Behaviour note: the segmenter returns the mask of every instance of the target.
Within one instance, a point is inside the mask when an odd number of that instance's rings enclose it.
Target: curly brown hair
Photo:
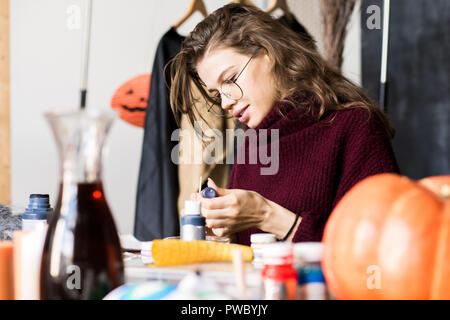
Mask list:
[[[204,120],[203,116],[197,110],[195,105],[201,99],[210,99],[196,69],[198,61],[209,51],[219,48],[231,48],[240,54],[250,56],[259,50],[264,49],[272,60],[271,70],[277,87],[276,100],[289,102],[296,107],[301,107],[315,115],[319,121],[327,111],[361,107],[369,110],[369,116],[373,113],[379,117],[389,135],[393,138],[394,130],[391,123],[374,101],[370,99],[363,89],[354,84],[342,75],[340,71],[327,64],[316,49],[314,41],[310,38],[294,32],[257,7],[231,3],[218,9],[201,21],[183,42],[181,50],[169,64],[171,77],[170,100],[171,106],[178,123],[178,114],[183,113],[188,115],[191,124],[198,120],[196,114]],[[303,98],[301,103],[292,101],[294,96]],[[197,96],[199,90],[202,97]]]

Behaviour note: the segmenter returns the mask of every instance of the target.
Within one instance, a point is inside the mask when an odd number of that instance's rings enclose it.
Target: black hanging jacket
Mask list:
[[[145,122],[143,143],[138,181],[135,218],[134,234],[137,239],[144,241],[179,235],[179,222],[177,206],[177,199],[179,192],[177,165],[171,160],[171,152],[177,142],[171,141],[171,133],[178,128],[169,104],[169,89],[166,85],[164,74],[164,67],[180,51],[184,37],[178,34],[173,27],[164,34],[158,45],[154,61]],[[167,70],[167,82],[170,86],[170,78]]]

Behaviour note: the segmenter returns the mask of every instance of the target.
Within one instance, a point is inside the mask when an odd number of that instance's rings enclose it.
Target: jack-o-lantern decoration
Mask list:
[[[324,248],[323,268],[329,288],[338,299],[450,299],[450,176],[434,177],[423,179],[417,183],[405,177],[393,174],[380,174],[365,179],[357,184],[342,198],[333,211],[326,225],[323,238]]]
[[[151,74],[143,74],[132,78],[121,85],[115,92],[111,100],[111,107],[119,112],[120,118],[130,124],[143,128],[145,124],[145,116],[149,93],[151,77]]]

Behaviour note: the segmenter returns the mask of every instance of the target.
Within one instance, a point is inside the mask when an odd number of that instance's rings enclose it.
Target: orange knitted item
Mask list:
[[[232,252],[237,249],[242,251],[244,261],[248,262],[253,259],[253,251],[251,247],[241,245],[206,241],[185,241],[173,239],[169,239],[165,240],[154,240],[152,246],[152,258],[153,256],[155,266],[167,266],[185,264],[211,262],[228,261],[232,262]]]

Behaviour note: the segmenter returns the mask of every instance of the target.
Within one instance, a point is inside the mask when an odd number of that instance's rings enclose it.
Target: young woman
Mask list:
[[[199,23],[183,43],[182,49],[171,63],[171,103],[174,113],[185,112],[193,124],[198,115],[193,105],[197,98],[193,92],[200,91],[209,111],[220,117],[235,117],[249,130],[269,132],[269,144],[278,143],[277,173],[261,175],[262,163],[235,163],[226,189],[217,187],[211,179],[207,184],[217,190],[218,198],[202,200],[202,213],[213,233],[219,236],[235,236],[235,242],[249,245],[251,233],[268,232],[285,241],[320,241],[328,217],[337,203],[347,191],[359,181],[371,175],[387,172],[399,172],[390,141],[394,132],[388,120],[363,91],[325,63],[311,41],[288,29],[258,8],[233,4],[229,4],[217,10]],[[248,140],[239,152],[245,152],[245,159],[249,159],[250,153],[262,147],[260,142],[252,149]]]

